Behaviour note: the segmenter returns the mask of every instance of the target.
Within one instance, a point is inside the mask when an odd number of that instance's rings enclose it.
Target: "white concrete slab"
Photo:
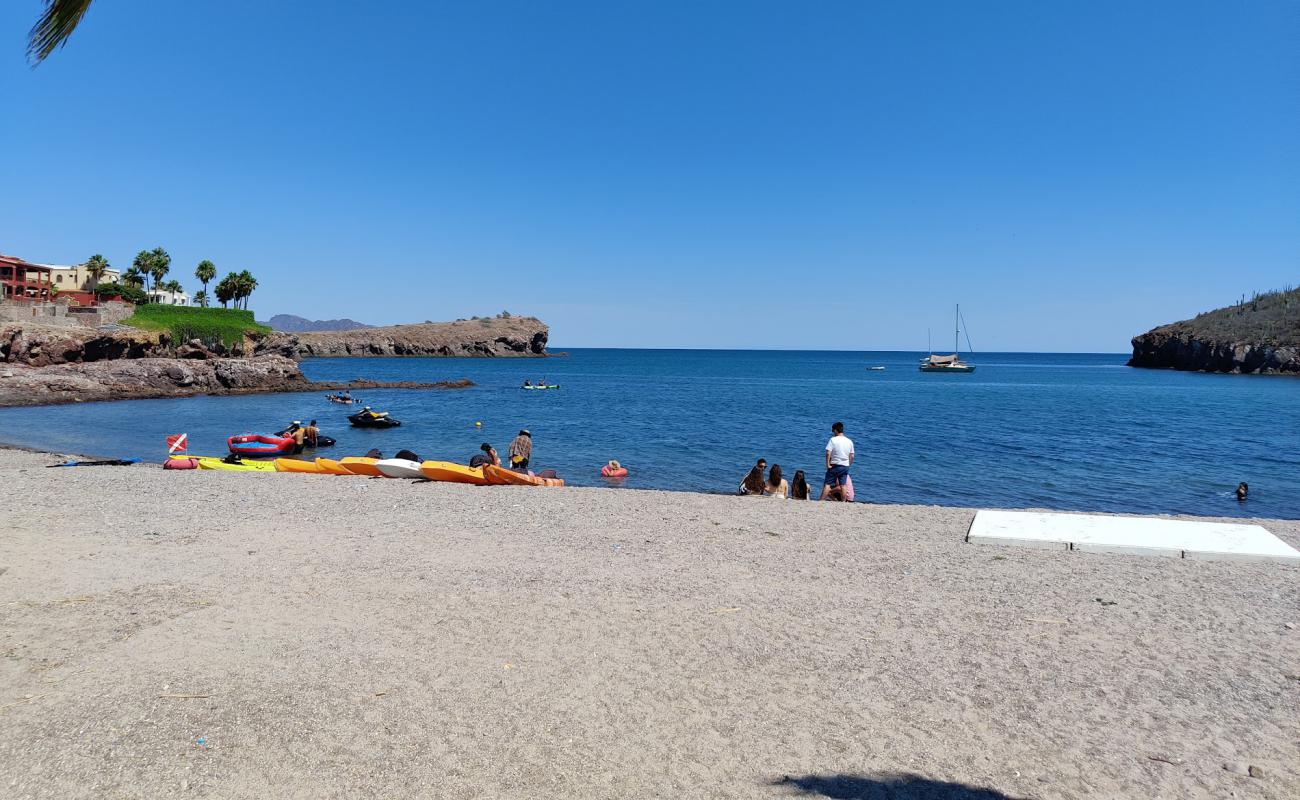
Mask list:
[[[1220,523],[1153,518],[1037,512],[982,510],[977,513],[966,538],[969,542],[1047,548],[1058,547],[1090,552],[1156,555],[1191,558],[1221,558],[1245,560],[1274,560],[1300,562],[1300,553],[1259,525]]]

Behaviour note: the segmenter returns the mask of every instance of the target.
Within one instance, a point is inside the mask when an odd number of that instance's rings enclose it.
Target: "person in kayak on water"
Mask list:
[[[531,388],[532,384],[530,380],[526,379],[524,383],[522,388]]]
[[[480,447],[481,453],[474,455],[469,462],[469,467],[474,468],[479,468],[488,465],[500,466],[500,460],[497,453],[490,443],[483,443]]]
[[[508,447],[508,456],[511,468],[517,470],[526,470],[531,457],[532,442],[530,430],[522,429]]]

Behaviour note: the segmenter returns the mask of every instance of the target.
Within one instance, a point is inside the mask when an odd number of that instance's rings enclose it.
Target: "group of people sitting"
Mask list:
[[[739,495],[773,497],[783,499],[812,500],[812,494],[803,470],[796,470],[792,480],[785,479],[780,464],[774,464],[768,470],[766,459],[760,458],[742,481],[739,488]],[[766,469],[767,477],[763,476]]]
[[[832,426],[832,435],[825,448],[826,473],[823,483],[821,500],[853,502],[855,496],[849,470],[855,458],[853,441],[844,434],[843,422],[835,422]],[[766,460],[760,457],[740,484],[739,495],[773,497],[784,499],[812,500],[812,493],[803,470],[797,470],[791,482],[786,480],[779,464],[774,464],[768,469]]]

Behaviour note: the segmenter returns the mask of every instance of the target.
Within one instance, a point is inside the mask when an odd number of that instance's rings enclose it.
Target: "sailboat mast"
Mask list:
[[[954,350],[954,356],[959,354],[960,319],[959,304],[956,306],[955,319]]]

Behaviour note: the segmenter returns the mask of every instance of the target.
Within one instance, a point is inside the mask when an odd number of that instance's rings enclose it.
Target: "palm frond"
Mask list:
[[[93,0],[45,0],[45,11],[29,33],[27,52],[28,59],[34,67],[38,65],[55,50],[64,45],[88,10]]]

